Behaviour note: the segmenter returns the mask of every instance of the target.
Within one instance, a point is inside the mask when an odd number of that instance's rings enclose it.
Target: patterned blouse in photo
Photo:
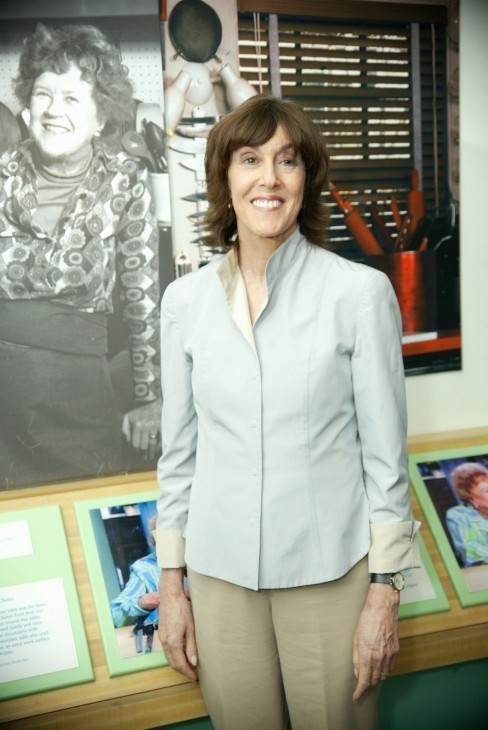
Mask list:
[[[123,152],[114,152],[98,141],[94,146],[94,154],[88,171],[82,183],[72,192],[53,231],[49,233],[32,220],[38,206],[38,185],[29,140],[6,152],[0,159],[0,300],[42,300],[61,304],[83,313],[112,313],[115,284],[122,304],[122,318],[127,327],[134,382],[134,396],[139,403],[149,402],[160,394],[159,367],[159,301],[158,230],[149,189],[147,170]],[[0,327],[0,339],[9,339],[3,335]]]

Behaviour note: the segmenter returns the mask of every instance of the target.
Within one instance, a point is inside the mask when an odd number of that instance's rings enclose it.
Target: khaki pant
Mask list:
[[[199,665],[198,669],[201,687],[215,730],[285,730],[291,722],[292,730],[372,730],[377,727],[376,704],[378,690],[372,690],[356,705],[351,699],[356,684],[352,662],[353,637],[369,586],[367,559],[362,559],[346,576],[333,582],[296,588],[253,591],[188,570],[189,584],[195,620]]]

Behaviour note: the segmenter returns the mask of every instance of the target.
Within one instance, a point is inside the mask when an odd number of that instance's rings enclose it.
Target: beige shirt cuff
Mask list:
[[[158,565],[162,568],[181,568],[186,566],[185,557],[185,541],[182,531],[178,529],[165,529],[159,528],[154,531],[153,535],[156,541],[156,552]]]
[[[421,522],[415,521],[410,521],[391,523],[378,523],[370,525],[371,545],[369,553],[369,573],[392,573],[404,569],[420,567],[420,558],[417,534]]]

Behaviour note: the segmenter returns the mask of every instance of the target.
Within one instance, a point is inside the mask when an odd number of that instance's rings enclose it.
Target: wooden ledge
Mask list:
[[[142,730],[205,716],[207,712],[198,686],[189,682],[168,667],[114,677],[108,677],[102,645],[73,505],[75,501],[156,490],[155,474],[150,472],[5,492],[0,492],[0,504],[3,511],[28,508],[49,504],[60,504],[79,595],[95,677],[93,682],[4,701],[0,705],[0,723],[3,727],[30,730],[41,728],[52,730],[87,730],[113,726],[114,716],[120,730]],[[461,607],[414,494],[412,502],[415,516],[423,522],[421,531],[450,604],[450,611],[401,620],[400,624],[401,652],[394,675],[488,657],[488,613],[485,606]],[[488,428],[409,437],[410,453],[488,443]]]

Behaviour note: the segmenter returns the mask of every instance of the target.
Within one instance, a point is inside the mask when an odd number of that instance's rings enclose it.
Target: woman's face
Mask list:
[[[487,516],[488,516],[488,478],[482,476],[471,489],[470,492],[470,502],[478,511]]]
[[[81,70],[72,64],[68,72],[61,74],[45,71],[35,81],[32,92],[30,106],[30,133],[37,145],[43,159],[46,163],[63,161],[72,166],[85,161],[89,153],[93,136],[100,131],[102,126],[92,91],[92,85],[81,78]]]
[[[228,182],[231,199],[237,220],[238,233],[240,241],[259,242],[260,239],[273,239],[277,245],[283,243],[296,228],[298,215],[302,204],[305,181],[305,168],[301,156],[295,152],[290,139],[282,127],[278,126],[272,138],[261,146],[248,146],[240,148],[232,154],[228,172]]]

